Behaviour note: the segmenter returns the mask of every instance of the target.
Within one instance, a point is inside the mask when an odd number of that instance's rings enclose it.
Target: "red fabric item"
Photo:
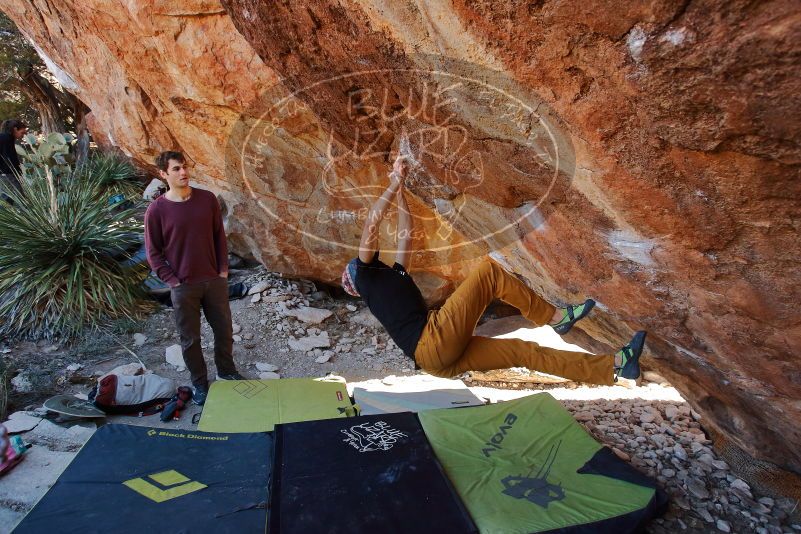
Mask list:
[[[100,405],[107,406],[112,406],[116,404],[117,376],[113,374],[110,374],[101,379],[98,385],[97,393],[95,398],[95,402]]]
[[[223,225],[220,207],[215,195],[208,191],[192,188],[192,196],[184,202],[173,202],[162,196],[158,198],[148,207],[145,217],[145,243],[148,262],[159,278],[172,287],[182,283],[190,284],[208,281],[228,271],[228,260],[227,243]]]

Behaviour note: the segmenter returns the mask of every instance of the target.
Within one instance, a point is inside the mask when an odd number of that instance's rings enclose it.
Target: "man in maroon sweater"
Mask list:
[[[207,369],[201,347],[200,314],[201,308],[214,333],[214,353],[218,379],[231,380],[245,379],[236,371],[232,351],[232,324],[228,296],[227,278],[228,274],[227,245],[219,204],[215,196],[207,191],[190,187],[185,159],[182,153],[169,151],[160,154],[155,161],[161,176],[169,185],[168,192],[156,199],[148,208],[145,217],[145,243],[148,262],[159,278],[170,286],[175,320],[180,337],[184,361],[190,372],[194,390],[193,398],[197,404],[204,404],[208,390]]]

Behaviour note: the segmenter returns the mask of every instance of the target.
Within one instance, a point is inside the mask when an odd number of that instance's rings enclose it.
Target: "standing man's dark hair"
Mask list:
[[[176,151],[164,151],[157,156],[155,160],[155,164],[158,169],[163,172],[167,172],[168,168],[169,160],[173,160],[180,163],[186,163],[184,155],[180,152]]]
[[[4,196],[2,190],[11,187],[21,190],[18,176],[22,173],[22,168],[15,147],[15,143],[21,140],[28,130],[27,126],[23,121],[16,119],[9,119],[3,121],[0,125],[0,197]]]
[[[245,379],[237,372],[233,359],[233,338],[231,314],[228,299],[228,266],[227,245],[219,203],[213,193],[189,186],[189,175],[184,155],[179,152],[170,151],[159,154],[155,161],[162,179],[168,183],[169,190],[158,198],[148,207],[145,217],[145,242],[148,262],[157,275],[170,286],[175,322],[180,336],[183,358],[190,373],[194,389],[193,398],[197,404],[204,404],[208,390],[207,369],[201,346],[200,314],[202,310],[214,333],[214,356],[218,379]]]

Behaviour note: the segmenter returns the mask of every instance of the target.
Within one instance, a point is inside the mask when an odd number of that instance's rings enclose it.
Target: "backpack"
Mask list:
[[[133,376],[110,374],[102,378],[89,397],[98,408],[109,414],[121,414],[140,413],[156,405],[163,404],[170,400],[176,392],[175,382],[171,379],[152,374],[142,374]]]

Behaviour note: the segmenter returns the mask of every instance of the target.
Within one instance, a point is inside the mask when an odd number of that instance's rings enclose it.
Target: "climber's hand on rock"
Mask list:
[[[402,186],[408,174],[409,168],[409,164],[406,158],[402,156],[398,156],[393,164],[393,169],[390,174],[390,178],[392,182],[396,183],[400,186]]]

